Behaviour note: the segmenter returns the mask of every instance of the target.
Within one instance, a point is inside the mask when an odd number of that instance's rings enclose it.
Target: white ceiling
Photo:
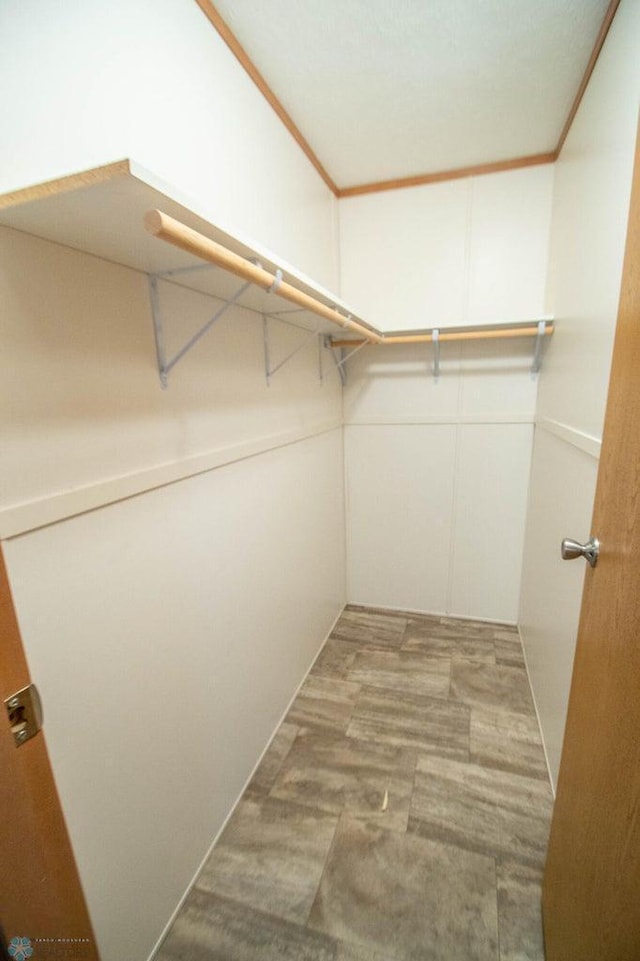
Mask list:
[[[450,169],[551,151],[555,148],[588,61],[608,4],[607,0],[267,0],[214,0],[215,5],[339,187]]]

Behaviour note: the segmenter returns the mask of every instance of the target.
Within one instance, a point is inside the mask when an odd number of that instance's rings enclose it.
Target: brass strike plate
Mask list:
[[[4,701],[8,716],[9,722],[16,746],[20,746],[38,733],[42,726],[42,709],[40,697],[35,685],[31,684],[12,695]]]

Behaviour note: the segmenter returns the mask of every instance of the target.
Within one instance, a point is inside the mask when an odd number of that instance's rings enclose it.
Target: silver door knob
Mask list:
[[[592,537],[584,544],[581,544],[575,540],[567,538],[562,541],[561,548],[562,559],[569,560],[579,557],[583,557],[587,560],[591,567],[595,567],[599,556],[600,544],[598,538]]]

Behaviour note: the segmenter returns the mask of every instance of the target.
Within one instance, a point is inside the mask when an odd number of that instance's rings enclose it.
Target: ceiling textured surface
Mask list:
[[[550,152],[554,150],[582,78],[608,6],[607,0],[334,0],[270,0],[269,4],[248,0],[214,0],[217,9],[339,187],[431,173]]]

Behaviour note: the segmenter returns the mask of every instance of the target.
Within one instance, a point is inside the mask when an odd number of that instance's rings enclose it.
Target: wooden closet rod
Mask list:
[[[267,290],[272,286],[279,296],[331,322],[360,335],[364,338],[361,342],[381,343],[383,339],[381,335],[354,321],[283,280],[278,283],[278,278],[271,272],[254,264],[230,250],[158,210],[154,209],[148,212],[144,219],[146,229],[153,235],[168,242],[181,249],[230,272],[241,278]]]
[[[158,210],[154,208],[145,215],[145,227],[149,233],[266,290],[273,287],[279,296],[349,331],[360,335],[360,339],[332,339],[332,346],[338,348],[356,347],[366,343],[390,345],[433,342],[433,332],[384,336],[354,321],[283,280],[279,284],[277,276]],[[538,336],[538,325],[531,325],[521,327],[439,332],[438,342],[465,340],[528,337]],[[552,322],[546,322],[545,335],[551,335],[554,329]]]
[[[538,325],[532,325],[519,328],[492,329],[443,332],[439,331],[438,342],[451,341],[485,339],[527,337],[533,337],[538,335]],[[420,334],[392,335],[383,337],[380,343],[386,345],[433,342],[433,333],[422,333]],[[355,339],[348,339],[340,340],[332,339],[332,347],[339,348],[357,347],[367,341]],[[554,330],[553,323],[547,321],[545,329],[545,335],[551,335]]]

